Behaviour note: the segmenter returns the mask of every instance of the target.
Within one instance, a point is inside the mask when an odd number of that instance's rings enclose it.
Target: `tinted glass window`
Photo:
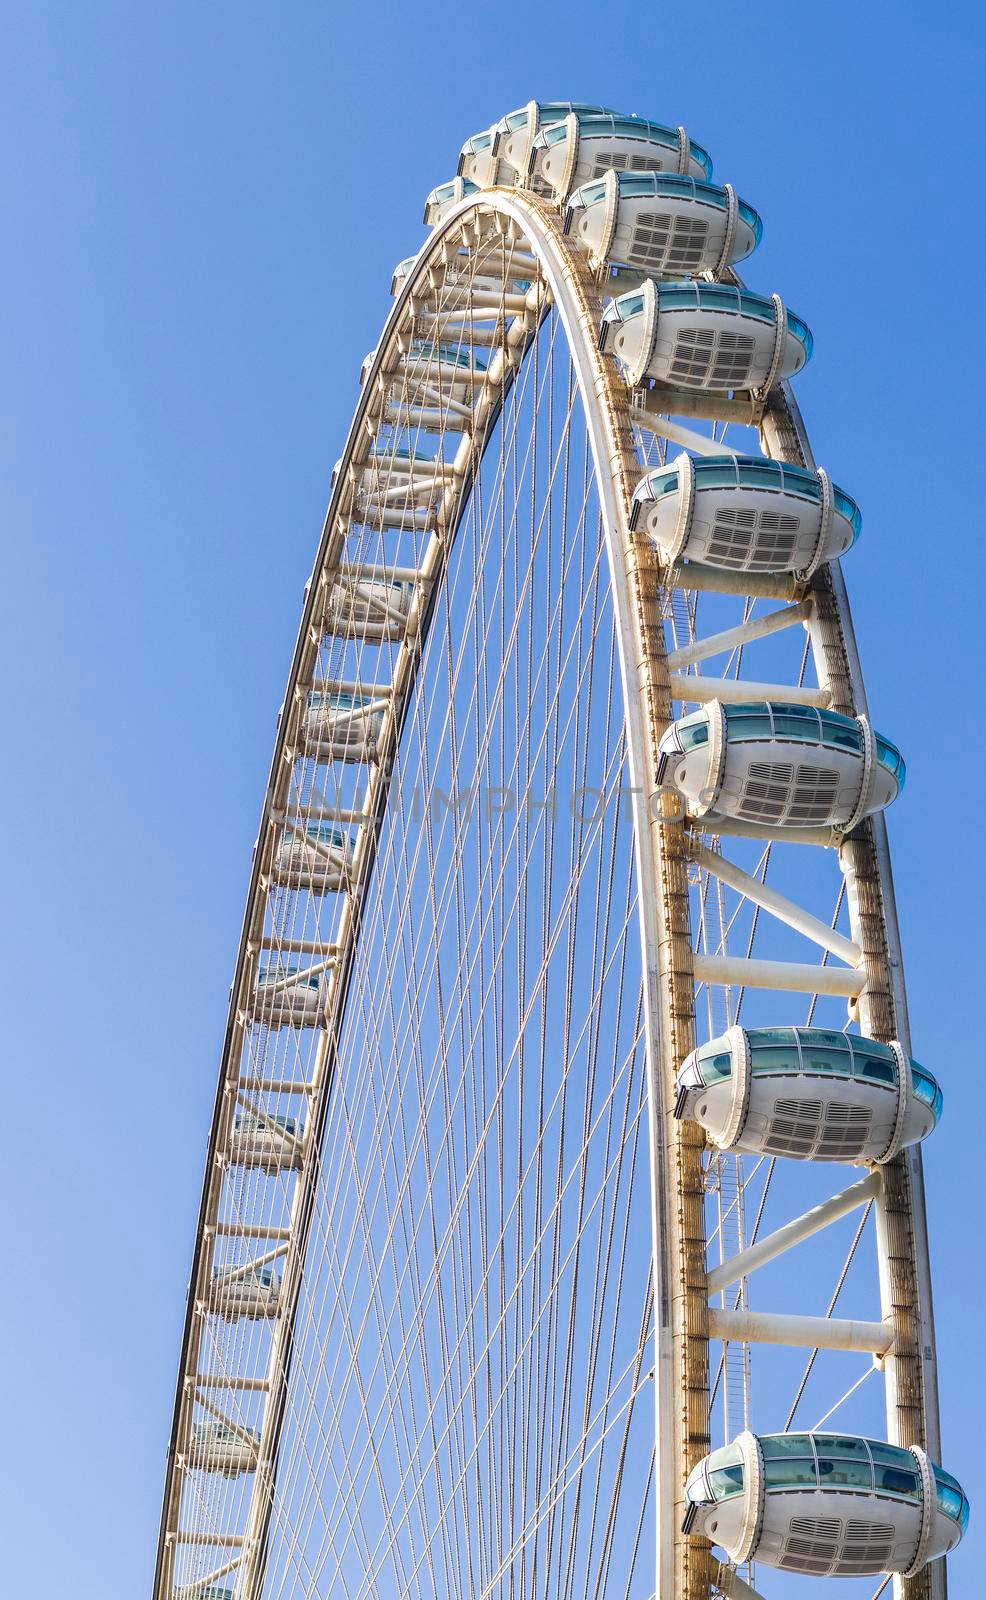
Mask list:
[[[715,1055],[700,1058],[700,1069],[703,1082],[708,1085],[727,1079],[731,1076],[732,1068],[732,1059],[730,1053],[716,1053]]]
[[[810,1455],[812,1449],[810,1435],[797,1433],[779,1435],[768,1435],[761,1438],[761,1449],[765,1460],[793,1455],[797,1456]]]
[[[798,1052],[795,1047],[757,1047],[752,1050],[752,1069],[755,1074],[763,1074],[797,1072],[801,1069]]]
[[[897,1467],[877,1465],[875,1469],[875,1485],[877,1489],[917,1500],[921,1500],[921,1482],[917,1474]]]
[[[764,713],[754,716],[728,717],[728,738],[732,740],[755,739],[769,739],[771,735],[771,723],[768,715]]]
[[[742,1465],[736,1465],[709,1472],[709,1484],[714,1496],[717,1501],[742,1493],[744,1486],[744,1473]]]
[[[865,1488],[871,1488],[871,1469],[869,1461],[857,1461],[848,1459],[819,1457],[819,1484],[824,1485],[838,1485]]]
[[[707,722],[679,727],[679,738],[684,752],[708,743],[709,732]]]
[[[801,1485],[816,1485],[815,1463],[813,1458],[791,1458],[764,1461],[765,1482],[768,1487],[779,1487]]]

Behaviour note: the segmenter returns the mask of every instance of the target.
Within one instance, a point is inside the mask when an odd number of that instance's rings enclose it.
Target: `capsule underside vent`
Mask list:
[[[659,166],[654,159],[643,155],[613,152],[598,156],[592,174],[592,178],[603,177],[608,170],[628,172],[651,172],[655,170],[663,170],[663,165]]]
[[[677,335],[668,375],[672,382],[681,382],[691,386],[722,388],[741,388],[748,381],[755,353],[755,342],[752,336],[725,330],[701,328],[681,330]]]
[[[782,822],[803,826],[822,825],[830,819],[839,788],[839,774],[831,769],[777,762],[751,762],[742,794],[736,806],[736,814],[744,820],[767,824]]]
[[[686,274],[700,269],[704,266],[709,229],[709,223],[701,218],[679,216],[664,212],[643,212],[638,215],[630,249],[634,265],[646,269],[675,274]]]
[[[824,1104],[819,1100],[790,1097],[776,1100],[763,1147],[771,1154],[834,1160],[849,1160],[860,1154],[868,1140],[872,1117],[870,1110],[863,1107],[840,1104]]]
[[[799,517],[773,511],[760,511],[744,508],[717,510],[705,559],[716,565],[733,570],[768,571],[782,570],[792,559],[801,522]]]
[[[794,1517],[791,1521],[780,1564],[788,1569],[816,1575],[849,1576],[886,1571],[890,1562],[894,1539],[894,1526],[860,1519],[847,1519],[844,1526],[840,1518]]]

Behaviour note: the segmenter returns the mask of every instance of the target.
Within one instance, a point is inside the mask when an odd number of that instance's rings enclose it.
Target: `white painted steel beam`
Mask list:
[[[650,431],[675,443],[690,451],[706,456],[718,457],[743,453],[740,448],[691,429],[664,416],[649,411],[640,417]]]
[[[781,1255],[791,1248],[873,1199],[880,1193],[880,1173],[874,1172],[783,1226],[770,1235],[710,1271],[706,1277],[710,1297]]]
[[[729,704],[763,701],[768,701],[825,708],[831,703],[831,691],[825,689],[757,681],[696,676],[672,672],[670,681],[672,698],[685,702],[704,704],[714,700]]]
[[[712,851],[695,841],[690,848],[690,854],[695,863],[778,919],[855,969],[862,960],[862,951],[856,943],[840,934],[797,904],[737,866],[719,853]]]
[[[675,671],[719,654],[739,648],[804,621],[811,612],[811,604],[807,601],[799,601],[761,617],[752,619],[740,625],[703,638],[670,653],[667,658],[669,669]]]
[[[865,987],[866,972],[846,968],[741,957],[697,954],[694,959],[695,981],[710,984],[740,986],[856,999]]]
[[[724,1340],[763,1344],[857,1352],[884,1355],[894,1340],[893,1330],[887,1323],[743,1310],[731,1310],[709,1307],[709,1332],[712,1337]]]

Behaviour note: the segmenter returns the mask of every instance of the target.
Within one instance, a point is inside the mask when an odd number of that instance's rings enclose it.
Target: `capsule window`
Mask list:
[[[852,1075],[852,1061],[847,1045],[840,1049],[831,1048],[805,1043],[803,1047],[803,1058],[806,1069],[815,1072],[831,1072],[848,1077]]]
[[[769,715],[764,713],[730,717],[727,710],[728,736],[730,740],[766,740],[771,738],[772,729]]]
[[[899,750],[877,734],[876,739],[876,753],[878,763],[893,775],[899,777],[899,781],[903,786],[903,764]]]
[[[683,753],[708,743],[709,732],[707,720],[689,725],[679,726],[678,734]]]
[[[814,1457],[804,1457],[779,1460],[765,1460],[764,1467],[765,1482],[768,1488],[775,1487],[815,1486],[817,1481]]]
[[[896,1059],[889,1047],[881,1046],[872,1041],[867,1041],[865,1045],[854,1041],[853,1047],[854,1067],[855,1075],[874,1081],[892,1085],[897,1083],[898,1073]]]
[[[812,708],[800,708],[792,706],[781,712],[774,711],[774,729],[776,737],[805,742],[818,743],[818,729],[817,722],[813,714],[806,716],[796,714],[800,712],[811,712]]]
[[[798,1034],[794,1028],[788,1027],[780,1028],[766,1028],[751,1030],[749,1036],[752,1045],[765,1045],[782,1044],[787,1045],[797,1040]]]
[[[730,286],[718,285],[716,286],[703,286],[700,296],[699,302],[703,308],[737,310],[742,298],[736,289]]]
[[[835,713],[823,712],[820,715],[823,743],[831,747],[850,750],[860,755],[863,751],[863,735],[857,723],[850,719],[842,717]]]
[[[695,308],[698,304],[697,291],[692,285],[662,286],[659,291],[659,301],[661,310],[684,307]]]
[[[732,459],[722,461],[714,460],[695,464],[696,489],[715,488],[732,488],[736,486],[737,478],[736,464]]]
[[[788,464],[782,464],[781,469],[784,487],[800,494],[806,495],[821,502],[822,494],[820,484],[816,475],[802,468]]]
[[[679,477],[677,472],[673,471],[661,476],[656,476],[651,479],[651,493],[655,500],[678,491],[679,485]]]
[[[812,1450],[811,1436],[807,1434],[791,1434],[765,1435],[761,1440],[761,1450],[765,1460],[785,1458],[789,1456],[801,1456],[811,1454]]]
[[[707,1057],[700,1057],[700,1070],[702,1079],[706,1086],[729,1079],[732,1072],[732,1058],[730,1052],[720,1053]]]
[[[752,1051],[752,1069],[755,1075],[798,1073],[800,1070],[800,1057],[796,1046],[757,1047]]]
[[[819,1482],[822,1486],[834,1485],[855,1487],[868,1489],[872,1487],[872,1469],[868,1458],[864,1460],[854,1460],[839,1458],[820,1457],[818,1462]]]
[[[741,312],[759,319],[774,322],[776,318],[776,311],[773,301],[763,296],[744,290],[739,292],[738,299]]]
[[[716,1501],[721,1501],[742,1493],[744,1489],[744,1467],[740,1464],[710,1471],[708,1476],[710,1489]]]
[[[893,1466],[877,1465],[875,1469],[875,1486],[878,1490],[920,1501],[922,1497],[921,1481],[917,1473]]]
[[[916,1098],[933,1109],[939,1093],[937,1082],[916,1063],[912,1061],[911,1066],[912,1088]]]
[[[964,1531],[968,1524],[969,1516],[969,1503],[957,1481],[939,1467],[935,1465],[934,1473],[936,1496],[939,1507],[943,1513],[959,1523]]]
[[[861,527],[861,514],[857,503],[837,487],[832,490],[835,509],[850,522],[857,538]]]

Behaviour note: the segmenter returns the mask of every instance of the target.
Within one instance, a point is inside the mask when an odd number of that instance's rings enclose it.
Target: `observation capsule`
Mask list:
[[[410,580],[393,580],[363,577],[357,573],[343,572],[339,576],[330,594],[325,613],[324,625],[327,631],[365,643],[379,644],[401,640],[405,637],[415,586]],[[409,519],[410,527],[417,524]]]
[[[539,131],[532,142],[528,168],[529,175],[541,181],[560,203],[565,201],[579,185],[585,184],[610,171],[627,174],[658,173],[680,174],[708,181],[711,177],[713,163],[704,148],[689,139],[683,127],[671,128],[641,118],[575,111]]]
[[[477,388],[487,381],[487,356],[461,344],[439,344],[417,338],[408,350],[400,355],[396,370],[379,376],[396,410],[385,419],[407,427],[414,412],[431,412],[443,424],[453,428],[458,418],[472,417]],[[364,359],[360,377],[361,386],[365,386],[376,354],[375,350]]]
[[[402,447],[373,448],[364,462],[351,470],[355,488],[352,507],[354,520],[365,526],[382,530],[393,529],[425,528],[429,526],[446,490],[454,481],[454,466],[440,457]]]
[[[218,1420],[193,1424],[189,1453],[190,1464],[196,1469],[230,1478],[255,1470],[260,1439],[255,1430],[234,1428]]]
[[[496,131],[492,127],[473,136],[464,143],[460,152],[456,174],[471,181],[484,188],[499,184],[513,184],[517,179],[518,173],[508,162],[497,157],[495,149]]]
[[[872,1576],[884,1573],[911,1574],[956,1547],[968,1524],[969,1504],[959,1484],[917,1447],[903,1448],[855,1436],[820,1433],[756,1435],[745,1431],[732,1444],[708,1454],[691,1473],[685,1486],[686,1512],[682,1530],[709,1538],[739,1564],[752,1559],[776,1568],[819,1576]]]
[[[231,1132],[230,1153],[230,1164],[252,1168],[260,1168],[268,1172],[297,1169],[301,1164],[304,1129],[300,1118],[281,1114],[260,1113],[242,1108],[235,1113]]]
[[[723,187],[688,176],[656,173],[612,173],[576,189],[566,207],[565,231],[586,247],[595,263],[608,262],[671,278],[702,272],[721,273],[725,267],[749,255],[762,237],[762,223],[757,213],[727,185]]]
[[[430,192],[426,200],[423,220],[425,225],[430,228],[437,227],[453,209],[465,199],[479,192],[479,185],[467,178],[456,176],[453,180],[438,186]]]
[[[323,759],[362,762],[371,760],[375,755],[383,724],[383,707],[379,699],[366,692],[312,690],[308,694],[303,720],[303,728],[307,740],[318,747],[318,753]]]
[[[441,282],[440,299],[442,313],[466,310],[473,312],[488,305],[503,313],[523,310],[526,306],[525,297],[531,286],[531,278],[512,277],[508,280],[500,269],[505,259],[493,252],[477,261],[471,252],[463,250],[457,253],[444,270]],[[391,294],[395,299],[402,290],[418,260],[414,255],[398,263],[392,275]],[[530,263],[533,270],[533,258],[525,251],[516,249],[509,252],[509,265],[515,272],[518,266],[523,270]]]
[[[743,390],[767,392],[776,381],[791,377],[803,367],[811,355],[813,339],[804,321],[788,311],[778,296],[768,298],[734,285],[681,282],[659,284],[648,278],[638,291],[618,297],[605,310],[600,333],[600,349],[612,351],[623,363],[627,383],[634,387],[650,377],[678,388],[724,392]]]
[[[255,1020],[271,1027],[288,1026],[307,1027],[316,1025],[321,1020],[324,1009],[324,973],[310,973],[292,963],[276,961],[259,967],[253,993],[253,1015]]]
[[[631,527],[644,529],[656,541],[666,561],[686,559],[724,570],[774,574],[795,573],[806,579],[824,563],[845,555],[860,535],[861,517],[857,503],[824,474],[758,457],[727,455],[694,459],[685,452],[668,465],[646,473],[632,495]]]
[[[883,1163],[932,1132],[942,1111],[942,1092],[932,1075],[905,1054],[900,1045],[818,1028],[784,1027],[745,1029],[736,1026],[690,1053],[679,1069],[674,1117],[698,1122],[718,1148],[806,1160]]]
[[[809,706],[766,702],[723,704],[715,700],[669,726],[659,744],[658,784],[669,781],[686,800],[689,815],[700,819],[730,818],[763,826],[766,830],[828,828],[847,833],[864,817],[890,805],[904,787],[905,767],[897,747],[871,730],[865,717],[854,718]]]
[[[277,883],[283,887],[323,894],[344,890],[349,884],[354,852],[353,842],[339,826],[323,821],[306,823],[303,836],[285,829],[276,852],[275,873]]]
[[[499,160],[506,161],[518,176],[526,176],[529,172],[532,146],[536,137],[542,128],[561,122],[571,114],[620,116],[609,107],[571,102],[543,102],[531,101],[527,105],[509,113],[494,124],[491,130],[494,137],[493,152]],[[627,118],[628,122],[640,119]]]
[[[276,1316],[281,1284],[280,1277],[270,1264],[260,1266],[251,1263],[241,1266],[213,1268],[210,1286],[209,1309],[229,1323],[243,1318],[257,1320]]]
[[[204,1588],[196,1584],[173,1588],[173,1600],[235,1600],[234,1590],[216,1585],[208,1585]]]

